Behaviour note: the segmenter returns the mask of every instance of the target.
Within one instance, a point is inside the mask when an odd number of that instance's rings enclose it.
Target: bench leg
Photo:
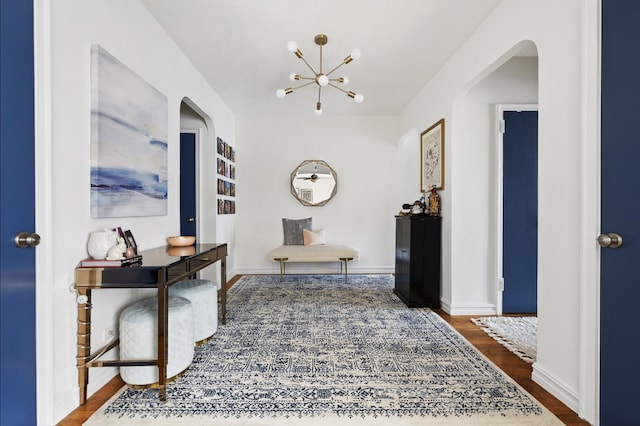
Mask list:
[[[283,276],[286,272],[286,266],[285,262],[289,259],[287,258],[276,258],[273,260],[279,261],[280,265],[280,271],[281,281]]]
[[[345,282],[347,281],[348,273],[348,261],[353,260],[353,257],[344,257],[338,259],[342,262],[341,265],[341,274],[342,272],[342,266],[344,263],[344,270],[345,278]]]

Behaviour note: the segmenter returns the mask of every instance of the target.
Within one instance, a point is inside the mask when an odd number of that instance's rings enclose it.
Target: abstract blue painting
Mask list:
[[[167,166],[168,102],[166,97],[101,47],[94,44],[91,51],[92,93],[91,119],[91,218],[141,216],[161,216],[167,214]]]

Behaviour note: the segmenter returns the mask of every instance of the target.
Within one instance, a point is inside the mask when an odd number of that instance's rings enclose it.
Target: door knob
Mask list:
[[[186,219],[186,222],[190,223],[195,222],[195,218],[194,217],[190,217]]]
[[[40,237],[37,233],[33,233],[21,232],[14,237],[14,244],[19,248],[23,248],[36,247],[40,242]]]
[[[604,248],[606,247],[613,248],[617,248],[622,246],[623,240],[619,234],[615,233],[610,233],[606,234],[600,234],[597,238],[599,245]]]

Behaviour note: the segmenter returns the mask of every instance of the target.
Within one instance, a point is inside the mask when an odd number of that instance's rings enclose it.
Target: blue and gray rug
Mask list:
[[[480,423],[495,424],[557,424],[557,419],[484,357],[436,314],[428,309],[408,309],[393,293],[393,277],[389,275],[350,275],[346,284],[343,275],[288,275],[281,281],[280,276],[257,275],[244,277],[229,291],[227,325],[219,327],[215,337],[205,345],[196,348],[194,362],[181,378],[167,386],[167,402],[159,403],[157,389],[138,390],[126,388],[98,411],[88,424],[121,424],[125,422],[187,424],[345,424],[361,422],[371,424]]]

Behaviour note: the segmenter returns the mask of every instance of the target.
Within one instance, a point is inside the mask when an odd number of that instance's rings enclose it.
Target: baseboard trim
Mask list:
[[[453,316],[460,315],[481,315],[485,316],[497,314],[497,309],[495,305],[482,303],[478,304],[460,305],[453,305],[449,302],[441,299],[441,308],[448,314]]]
[[[577,392],[569,388],[563,383],[557,380],[536,362],[533,365],[532,380],[537,383],[566,405],[572,410],[577,413],[579,408],[579,398]]]

